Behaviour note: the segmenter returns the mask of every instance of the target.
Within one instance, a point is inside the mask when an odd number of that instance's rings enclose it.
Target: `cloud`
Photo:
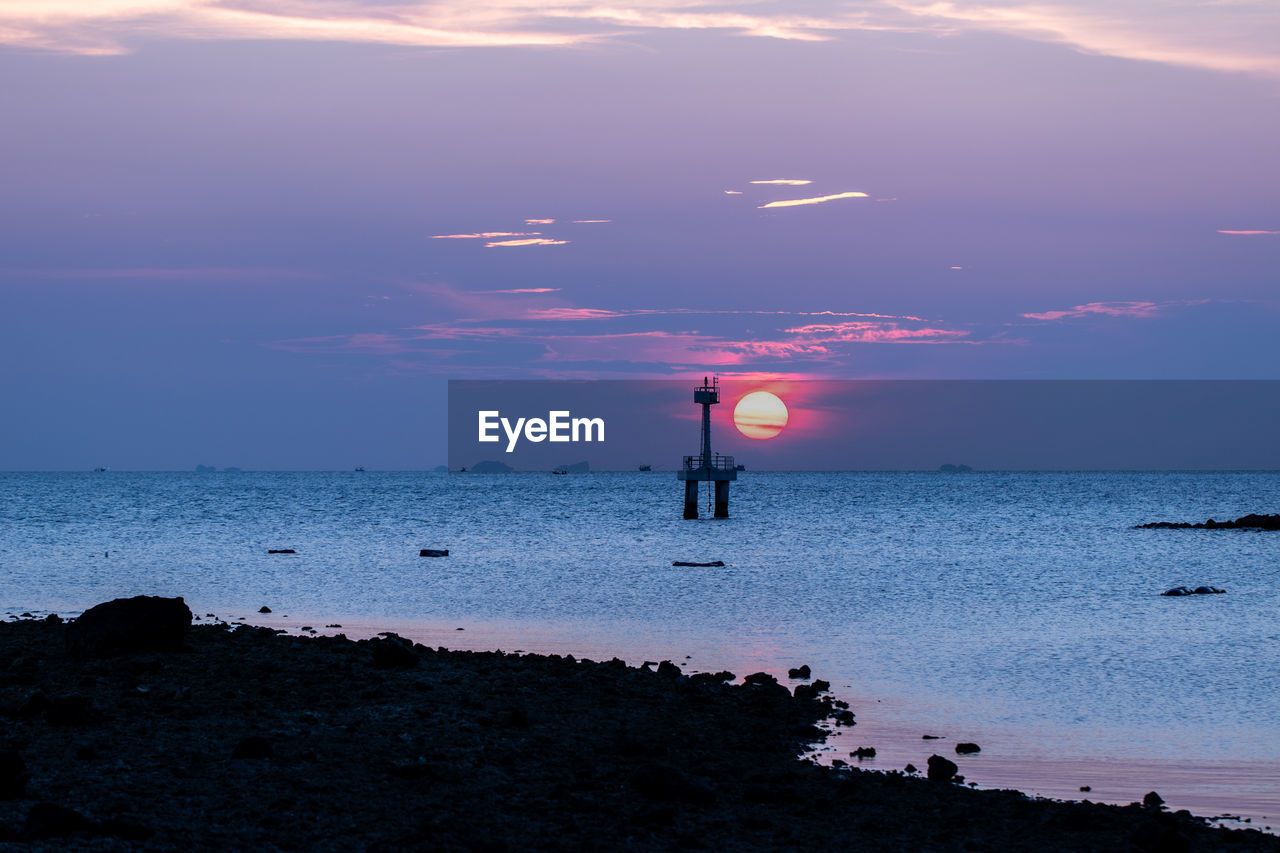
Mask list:
[[[1280,230],[1218,230],[1217,233],[1226,235],[1247,236],[1280,235]]]
[[[1154,302],[1093,302],[1075,306],[1069,309],[1050,311],[1039,313],[1023,313],[1022,318],[1046,321],[1081,318],[1091,316],[1124,317],[1146,318],[1154,316],[1161,310],[1161,306]]]
[[[950,342],[971,335],[967,330],[936,328],[904,328],[895,322],[874,321],[852,321],[836,324],[812,324],[785,329],[788,334],[798,335],[808,340],[822,343],[847,342],[859,343]]]
[[[544,219],[526,219],[524,224],[531,225],[535,225],[554,224],[557,220],[550,218]]]
[[[843,193],[807,198],[776,201],[758,206],[758,209],[778,208],[826,203],[834,200],[850,198],[863,198],[868,197],[866,193],[858,192],[846,192]]]
[[[1081,52],[1220,71],[1280,75],[1280,9],[1265,0],[1224,0],[1174,3],[1161,0],[850,0],[844,3],[805,3],[815,14],[796,14],[796,3],[763,3],[751,0],[632,0],[624,8],[587,0],[534,3],[523,0],[257,0],[0,0],[0,43],[26,48],[94,55],[124,54],[154,40],[266,40],[338,42],[453,48],[524,46],[571,48],[624,39],[637,31],[700,30],[792,41],[824,41],[852,31],[896,31],[943,37],[965,32],[995,32],[1029,40],[1067,45]]]
[[[800,179],[772,179],[768,180],[753,180],[748,183],[752,184],[773,185],[778,185],[799,186],[811,184],[812,180]]]
[[[575,224],[597,224],[610,223],[613,221],[609,219],[583,219],[581,220],[571,220]]]
[[[558,292],[562,290],[561,288],[540,287],[542,288],[525,288],[505,289],[481,291],[475,291],[476,293],[485,294],[540,294],[545,293]]]
[[[567,240],[557,240],[548,238],[534,237],[530,238],[495,241],[486,243],[485,247],[489,248],[496,247],[513,247],[534,246],[563,245],[571,242]]]
[[[467,233],[440,235],[432,235],[432,239],[487,239],[511,237],[520,237],[539,236],[541,232],[479,232],[475,233]]]
[[[743,194],[742,191],[730,190],[724,190],[723,193],[727,195],[739,195]]]

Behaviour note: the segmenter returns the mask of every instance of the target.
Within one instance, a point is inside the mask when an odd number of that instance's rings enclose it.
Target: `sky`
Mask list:
[[[579,3],[309,0],[0,0],[0,391],[0,469],[189,469],[198,464],[252,468],[430,468],[445,461],[448,379],[686,379],[712,372],[731,379],[1280,379],[1280,5],[1264,2],[964,2],[687,2]]]

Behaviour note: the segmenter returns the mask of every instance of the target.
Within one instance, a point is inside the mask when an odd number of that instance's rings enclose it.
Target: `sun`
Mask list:
[[[774,394],[766,391],[756,391],[747,394],[740,399],[735,407],[733,415],[734,423],[741,434],[752,439],[772,439],[782,432],[788,421],[788,411],[782,400]]]

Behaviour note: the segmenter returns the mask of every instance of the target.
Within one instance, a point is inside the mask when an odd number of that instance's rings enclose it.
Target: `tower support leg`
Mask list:
[[[715,497],[714,518],[729,518],[729,513],[728,509],[729,503],[729,498],[730,482],[726,480],[718,480],[715,484]]]
[[[685,480],[684,512],[683,519],[698,519],[698,491],[699,481],[693,480]]]

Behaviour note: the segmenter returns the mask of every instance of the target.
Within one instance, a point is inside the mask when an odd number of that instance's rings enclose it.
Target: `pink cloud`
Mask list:
[[[1220,230],[1216,233],[1227,235],[1246,236],[1280,235],[1280,230]]]
[[[544,287],[540,288],[525,288],[505,289],[481,291],[475,291],[476,293],[485,294],[537,294],[554,292],[558,292],[562,288],[555,288]]]
[[[541,232],[477,232],[475,233],[467,233],[436,235],[432,235],[432,239],[483,239],[506,238],[539,236]]]
[[[548,246],[555,245],[565,245],[571,241],[536,237],[532,238],[504,240],[485,243],[485,248],[502,247]]]
[[[1158,313],[1162,309],[1155,302],[1093,302],[1075,306],[1069,309],[1049,311],[1040,313],[1025,313],[1020,316],[1028,319],[1051,321],[1080,318],[1090,316],[1127,317],[1148,318]]]

